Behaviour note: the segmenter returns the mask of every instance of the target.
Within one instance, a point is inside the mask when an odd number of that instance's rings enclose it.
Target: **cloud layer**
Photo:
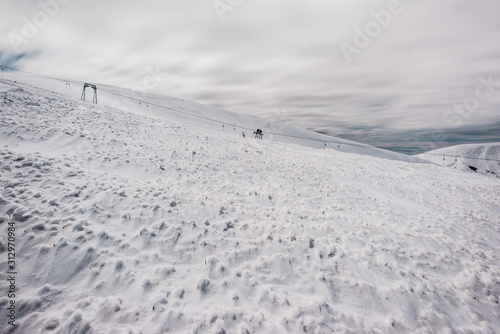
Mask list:
[[[163,78],[153,92],[189,99],[239,112],[276,118],[318,131],[371,144],[395,148],[404,147],[412,152],[422,150],[423,142],[431,148],[462,142],[476,141],[478,137],[500,142],[500,3],[496,0],[445,0],[397,1],[341,0],[332,2],[288,0],[269,1],[257,0],[229,0],[111,1],[42,0],[38,2],[9,1],[0,14],[0,59],[30,71],[62,77],[106,83],[132,88],[140,87],[150,68]],[[492,82],[492,88],[484,85],[484,80]]]

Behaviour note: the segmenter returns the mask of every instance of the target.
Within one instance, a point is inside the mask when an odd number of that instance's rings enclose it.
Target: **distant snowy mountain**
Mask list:
[[[487,144],[470,144],[453,146],[431,151],[417,156],[442,165],[464,171],[475,172],[480,174],[494,176],[500,178],[500,143],[491,143]]]
[[[10,72],[0,79],[0,309],[0,333],[332,333],[336,332],[391,333],[496,333],[500,327],[500,265],[500,179],[445,168],[429,163],[411,163],[421,160],[367,147],[344,145],[322,149],[308,147],[307,141],[295,137],[274,138],[288,143],[241,137],[240,130],[211,128],[218,124],[146,106],[127,106],[103,93],[99,105],[79,100],[80,88],[55,85],[53,81],[16,77]],[[162,103],[204,116],[216,116],[252,128],[325,137],[298,128],[172,99],[157,97]]]

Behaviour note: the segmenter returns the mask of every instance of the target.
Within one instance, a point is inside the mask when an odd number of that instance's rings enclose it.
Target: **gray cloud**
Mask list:
[[[7,67],[15,68],[17,64],[23,60],[31,58],[36,57],[37,53],[36,52],[30,53],[21,53],[15,54],[9,53],[5,53],[0,50],[0,64]]]
[[[462,141],[475,141],[477,137],[500,142],[498,128],[488,126],[499,122],[500,86],[465,117],[447,112],[474,94],[481,78],[490,75],[500,82],[500,43],[500,3],[496,0],[484,0],[479,4],[471,0],[409,1],[400,0],[400,13],[391,15],[390,23],[370,40],[370,44],[362,48],[347,61],[340,46],[345,43],[355,46],[356,27],[365,32],[367,25],[376,21],[372,13],[388,10],[389,1],[358,0],[319,1],[280,0],[276,1],[246,0],[226,13],[221,21],[212,1],[179,0],[161,1],[69,1],[66,5],[58,2],[62,0],[42,0],[38,2],[9,1],[0,14],[0,59],[15,59],[22,55],[31,55],[17,59],[16,66],[25,70],[67,78],[107,83],[132,88],[140,86],[148,68],[159,68],[163,81],[153,92],[193,100],[239,112],[280,119],[321,132],[388,147],[392,143],[418,138],[443,145],[455,143],[455,136]],[[10,41],[13,35],[23,36],[27,21],[35,25],[47,3],[58,4],[57,12],[16,50]],[[424,134],[435,131],[452,133],[449,140],[431,140]],[[479,129],[485,129],[490,135],[480,136]],[[477,130],[457,133],[464,128]]]

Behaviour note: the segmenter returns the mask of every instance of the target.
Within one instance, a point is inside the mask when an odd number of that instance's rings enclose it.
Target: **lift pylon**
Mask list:
[[[81,100],[85,100],[85,98],[86,88],[89,87],[93,89],[94,90],[93,103],[97,104],[97,89],[96,85],[91,84],[87,83],[85,83],[83,87],[82,96],[81,95]]]

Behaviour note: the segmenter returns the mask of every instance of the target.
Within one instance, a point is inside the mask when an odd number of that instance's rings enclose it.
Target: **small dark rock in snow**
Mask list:
[[[170,204],[170,207],[176,207],[177,205],[176,201],[172,201]]]
[[[314,239],[310,239],[309,246],[309,248],[314,248]]]
[[[123,262],[122,260],[118,260],[115,267],[115,271],[120,271],[123,267]]]
[[[233,222],[228,222],[227,221],[226,226],[223,230],[224,232],[228,230],[229,229],[234,228],[234,226]]]

